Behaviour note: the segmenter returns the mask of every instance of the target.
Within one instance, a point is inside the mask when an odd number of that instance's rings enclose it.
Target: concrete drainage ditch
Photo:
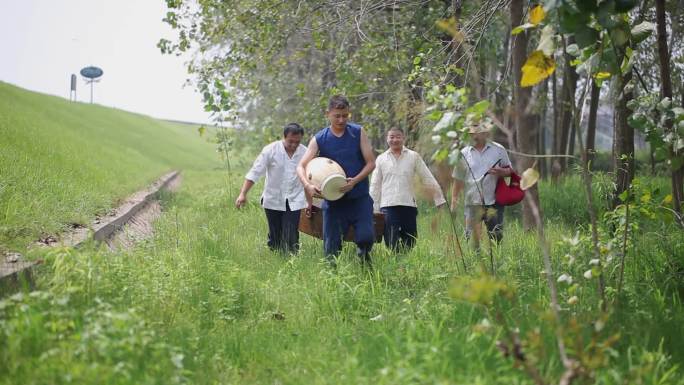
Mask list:
[[[73,226],[70,231],[60,234],[59,238],[51,237],[49,241],[43,240],[35,242],[37,247],[47,247],[62,246],[78,248],[90,239],[106,244],[112,250],[130,247],[151,235],[153,231],[153,221],[161,215],[160,195],[164,191],[175,191],[181,183],[181,176],[179,171],[173,171],[164,175],[147,188],[131,195],[118,207],[110,211],[106,216],[95,218],[89,227]],[[0,263],[0,295],[14,291],[25,285],[32,286],[33,269],[43,261],[37,260],[24,260],[20,253],[10,252],[2,256]]]

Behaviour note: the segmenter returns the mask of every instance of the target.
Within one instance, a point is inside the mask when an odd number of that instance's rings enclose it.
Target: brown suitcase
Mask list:
[[[322,210],[315,207],[310,218],[306,216],[306,210],[301,210],[299,226],[299,231],[319,239],[323,238]],[[384,229],[384,214],[380,213],[374,213],[373,217],[375,237],[375,242],[381,242],[382,240]],[[344,237],[344,241],[352,242],[354,239],[354,232],[353,227],[350,226]]]

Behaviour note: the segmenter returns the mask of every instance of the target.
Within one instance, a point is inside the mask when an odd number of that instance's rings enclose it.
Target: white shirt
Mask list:
[[[281,211],[286,211],[286,199],[292,211],[298,210],[308,207],[303,187],[296,173],[296,167],[306,151],[306,146],[300,144],[291,158],[287,154],[283,142],[279,140],[265,146],[254,162],[252,167],[245,178],[256,183],[261,176],[266,175],[264,188],[261,198],[263,208]]]
[[[482,205],[482,199],[480,191],[484,197],[484,205],[493,205],[495,202],[495,190],[497,181],[497,177],[485,173],[491,168],[500,160],[497,167],[505,167],[511,165],[507,152],[503,146],[495,142],[487,141],[481,152],[470,145],[461,150],[461,156],[455,168],[452,176],[457,180],[465,181],[464,197],[465,205]]]
[[[416,202],[414,188],[414,179],[417,175],[423,184],[432,192],[435,205],[440,205],[446,202],[441,189],[438,183],[419,154],[404,147],[398,159],[389,149],[376,158],[376,167],[371,178],[370,193],[374,201],[374,208],[377,212],[381,207],[400,206],[416,207]]]

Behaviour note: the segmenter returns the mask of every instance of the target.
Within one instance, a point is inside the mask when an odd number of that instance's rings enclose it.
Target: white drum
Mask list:
[[[311,160],[306,167],[306,174],[310,182],[321,190],[321,195],[327,200],[333,201],[341,198],[344,194],[340,190],[346,183],[346,176],[344,171],[340,165],[331,159],[323,157],[318,157]]]

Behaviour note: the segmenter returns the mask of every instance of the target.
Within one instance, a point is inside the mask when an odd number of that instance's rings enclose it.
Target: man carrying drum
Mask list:
[[[335,259],[342,249],[342,238],[349,226],[354,228],[354,239],[359,257],[368,267],[372,267],[370,253],[374,241],[373,220],[373,202],[369,194],[368,176],[375,168],[375,160],[370,142],[362,127],[348,121],[350,105],[346,97],[337,94],[330,99],[326,115],[331,125],[319,131],[311,140],[308,147],[297,168],[297,172],[308,196],[320,196],[321,190],[309,181],[306,175],[306,166],[316,155],[331,159],[341,166],[347,177],[347,182],[339,190],[345,194],[336,201],[324,200],[322,205],[323,215],[323,230],[324,252],[329,262],[335,267]]]
[[[261,199],[261,203],[264,208],[269,228],[267,244],[270,250],[295,253],[299,250],[299,234],[298,229],[301,209],[307,208],[307,201],[302,185],[297,177],[296,171],[297,165],[308,149],[300,143],[305,130],[297,123],[290,123],[284,127],[283,139],[269,144],[263,148],[246,177],[238,197],[234,203],[237,208],[243,207],[247,200],[248,192],[261,176],[266,175],[265,183]]]
[[[404,132],[400,129],[392,126],[387,133],[387,141],[389,149],[377,157],[376,168],[371,178],[370,189],[375,211],[383,211],[385,220],[384,237],[386,246],[396,253],[402,246],[409,250],[414,246],[417,235],[417,207],[414,189],[414,180],[417,175],[432,195],[436,206],[441,208],[446,202],[442,190],[420,155],[404,146]]]

